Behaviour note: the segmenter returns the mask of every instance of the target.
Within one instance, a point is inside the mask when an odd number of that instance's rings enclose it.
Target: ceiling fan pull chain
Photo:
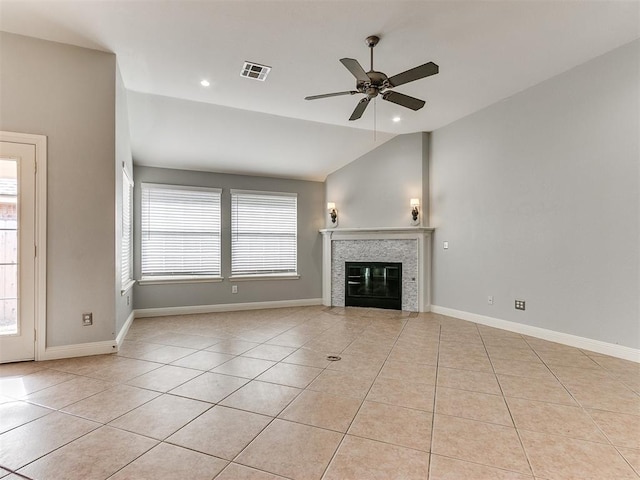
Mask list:
[[[377,124],[377,98],[378,97],[374,98],[374,143],[376,142]]]

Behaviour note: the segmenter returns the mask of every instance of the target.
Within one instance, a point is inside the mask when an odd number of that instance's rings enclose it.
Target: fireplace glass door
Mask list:
[[[345,306],[357,306],[383,308],[401,310],[402,306],[401,292],[402,276],[402,263],[364,262],[345,262],[345,269],[345,290]]]

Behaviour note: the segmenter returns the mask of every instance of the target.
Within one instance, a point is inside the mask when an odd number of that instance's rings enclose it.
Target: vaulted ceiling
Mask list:
[[[0,0],[0,30],[116,53],[128,97],[133,156],[136,164],[319,180],[398,134],[437,129],[640,37],[640,3],[636,1],[302,1],[116,1],[26,1]],[[356,122],[347,121],[360,95],[305,101],[304,96],[353,89],[356,81],[338,60],[345,57],[356,58],[368,71],[370,54],[363,40],[374,33],[382,38],[375,50],[374,67],[390,76],[431,60],[440,66],[440,74],[397,87],[403,93],[427,100],[424,109],[414,112],[380,99]],[[265,83],[240,77],[243,61],[252,61],[273,67]],[[208,88],[200,85],[202,78],[211,82]]]

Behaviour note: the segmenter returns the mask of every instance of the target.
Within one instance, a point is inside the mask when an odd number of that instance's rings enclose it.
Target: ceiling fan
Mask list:
[[[356,90],[308,96],[304,100],[311,100],[346,95],[353,95],[359,93],[367,95],[360,100],[349,119],[351,121],[361,118],[370,101],[381,94],[382,99],[416,111],[420,109],[425,105],[425,101],[394,91],[389,89],[439,73],[439,66],[432,62],[424,64],[390,77],[373,69],[373,50],[380,40],[379,36],[368,36],[364,42],[370,49],[371,68],[367,73],[356,59],[343,58],[339,61],[347,68],[356,79]]]

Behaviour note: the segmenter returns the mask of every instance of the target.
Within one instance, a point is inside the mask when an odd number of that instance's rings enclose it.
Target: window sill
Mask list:
[[[121,296],[123,296],[127,294],[131,289],[135,283],[135,280],[131,279],[130,278],[123,286],[122,284],[122,288],[120,292]]]
[[[296,280],[300,278],[300,275],[296,274],[266,274],[262,275],[258,274],[256,275],[238,275],[229,277],[229,281],[237,282],[248,281],[255,281],[272,280]]]
[[[219,276],[167,276],[165,277],[159,276],[157,277],[149,277],[138,280],[138,284],[143,286],[147,285],[170,284],[178,284],[201,283],[215,283],[223,281],[223,277]]]

